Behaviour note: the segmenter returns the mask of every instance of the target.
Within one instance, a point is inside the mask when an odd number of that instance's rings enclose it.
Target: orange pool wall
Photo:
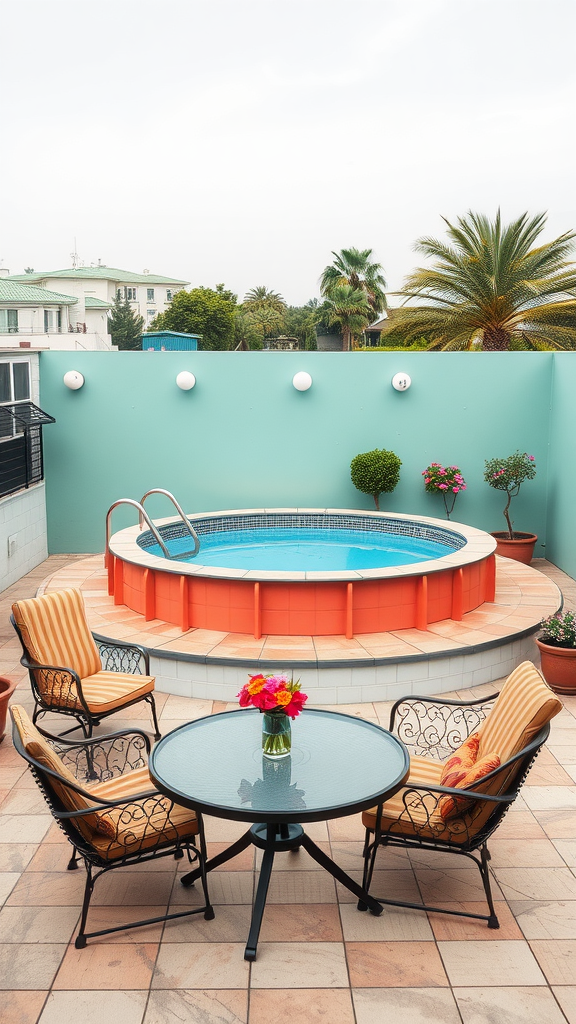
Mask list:
[[[144,616],[146,620],[159,619],[172,623],[184,631],[194,628],[249,634],[258,639],[263,635],[345,635],[348,639],[357,634],[412,628],[426,630],[428,624],[447,618],[459,621],[465,613],[495,599],[495,555],[461,567],[420,575],[353,581],[321,581],[311,582],[265,581],[259,582],[187,575],[151,569],[125,561],[108,553],[108,589],[116,605],[125,605]]]

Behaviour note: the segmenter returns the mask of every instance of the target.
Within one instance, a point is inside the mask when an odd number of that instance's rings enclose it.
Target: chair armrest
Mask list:
[[[46,665],[31,660],[24,654],[20,660],[21,664],[29,670],[35,689],[35,696],[45,704],[53,702],[53,707],[72,708],[78,699],[86,715],[91,714],[84,696],[80,678],[74,670],[67,667]],[[39,684],[36,673],[41,673],[44,690]],[[72,689],[73,683],[75,687],[75,693]]]
[[[150,675],[150,664],[149,653],[143,646],[105,638],[93,633],[94,639],[98,647],[104,670],[122,672],[130,674],[137,674]],[[144,672],[140,671],[142,660],[144,664]]]
[[[472,701],[464,701],[424,696],[409,696],[395,701],[390,713],[390,730],[396,734],[415,755],[432,757],[439,761],[444,761],[480,726],[487,716],[498,694]]]

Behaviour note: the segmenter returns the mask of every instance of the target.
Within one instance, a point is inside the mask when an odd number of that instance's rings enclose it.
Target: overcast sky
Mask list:
[[[400,287],[405,274],[422,261],[411,246],[420,235],[442,236],[444,222],[473,209],[492,216],[500,204],[506,221],[523,212],[548,211],[548,239],[575,227],[576,0],[226,0],[1,0],[0,257],[12,273],[69,267],[75,240],[80,260],[139,271],[143,269],[209,286],[221,281],[242,296],[250,288],[263,283],[297,305],[318,294],[318,277],[335,249],[372,247],[391,289]]]

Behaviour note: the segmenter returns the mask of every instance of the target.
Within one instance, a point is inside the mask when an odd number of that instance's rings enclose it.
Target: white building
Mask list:
[[[41,453],[42,422],[51,421],[51,417],[42,418],[42,412],[37,405],[39,398],[39,352],[12,347],[0,349],[0,591],[6,589],[47,557],[47,539],[45,491]]]
[[[186,281],[154,274],[146,270],[140,274],[99,265],[90,267],[81,267],[49,272],[37,272],[8,276],[3,279],[28,285],[32,284],[78,297],[78,315],[79,321],[84,308],[88,309],[95,299],[111,305],[117,295],[128,299],[134,312],[144,317],[144,330],[158,313],[164,312],[168,307],[175,293],[191,283]]]
[[[11,348],[45,348],[71,350],[104,350],[112,348],[108,331],[107,314],[111,304],[105,301],[88,299],[80,301],[76,296],[45,288],[29,283],[24,284],[0,275],[0,350]]]

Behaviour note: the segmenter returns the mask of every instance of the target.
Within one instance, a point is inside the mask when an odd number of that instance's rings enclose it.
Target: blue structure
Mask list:
[[[168,330],[163,331],[149,332],[142,335],[142,349],[145,351],[189,351],[198,349],[198,343],[202,336],[198,335]]]

